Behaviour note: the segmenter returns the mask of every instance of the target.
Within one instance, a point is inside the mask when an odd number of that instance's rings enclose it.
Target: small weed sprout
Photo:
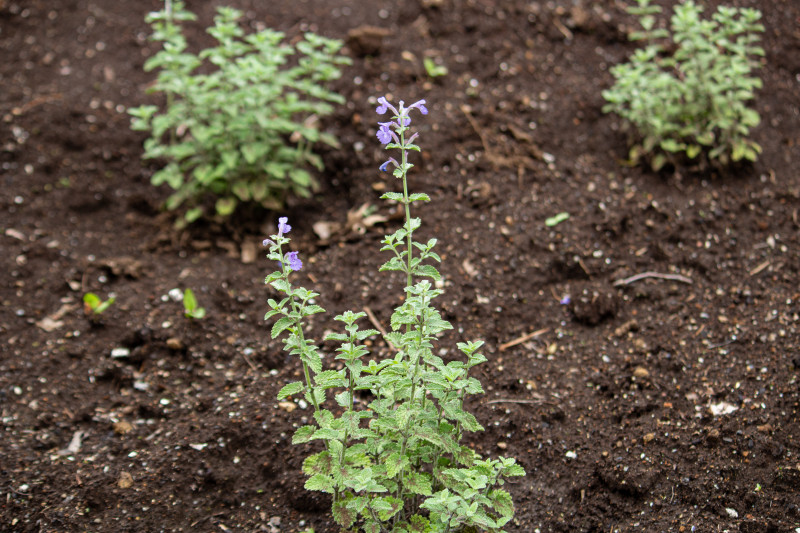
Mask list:
[[[182,300],[186,317],[192,319],[198,320],[203,318],[205,316],[206,312],[205,308],[199,306],[194,293],[189,287],[184,291]]]
[[[608,103],[602,110],[616,113],[635,127],[638,138],[628,154],[632,162],[647,158],[653,169],[658,170],[667,163],[675,164],[681,155],[692,161],[703,153],[711,163],[723,166],[742,160],[755,161],[762,148],[757,143],[748,139],[749,131],[760,122],[759,114],[747,105],[763,82],[752,73],[761,65],[756,57],[765,55],[763,49],[756,44],[764,27],[759,22],[762,14],[756,9],[719,6],[709,21],[700,18],[703,8],[688,0],[675,6],[669,30],[656,28],[655,14],[660,13],[660,6],[650,6],[650,0],[637,0],[638,5],[628,7],[629,13],[638,16],[642,30],[631,34],[631,40],[644,40],[648,45],[636,51],[628,63],[611,68],[616,83],[602,94]]]
[[[434,347],[439,335],[452,327],[431,303],[443,293],[431,283],[441,278],[433,264],[441,260],[434,250],[436,238],[420,243],[414,238],[422,220],[411,216],[411,204],[430,201],[426,194],[408,192],[409,152],[420,150],[410,129],[412,110],[427,115],[424,99],[406,107],[402,101],[397,108],[384,98],[379,98],[378,114],[392,116],[380,124],[377,136],[386,149],[400,151],[398,158],[391,157],[379,167],[402,181],[402,192],[387,192],[381,198],[401,204],[405,214],[405,224],[382,240],[382,249],[392,256],[379,270],[402,272],[405,276],[405,300],[391,315],[391,331],[383,338],[397,353],[382,360],[365,359],[370,353],[364,341],[380,332],[357,326],[366,313],[348,311],[334,318],[342,324],[343,332],[328,335],[325,339],[339,344],[335,358],[342,363],[342,370],[324,369],[317,342],[307,337],[304,323],[309,316],[325,311],[314,302],[319,294],[292,284],[291,275],[303,267],[297,251],[286,251],[291,228],[286,217],[279,220],[278,233],[265,240],[269,258],[280,266],[264,281],[284,297],[278,301],[270,298],[265,319],[275,319],[271,331],[272,339],[283,335],[286,350],[301,360],[304,380],[287,384],[278,393],[278,400],[300,395],[314,408],[313,421],[294,432],[293,445],[321,439],[325,449],[305,459],[302,470],[308,477],[305,488],[332,494],[332,518],[343,528],[373,533],[449,532],[481,530],[499,532],[515,513],[510,493],[501,488],[506,477],[526,474],[513,458],[482,459],[474,450],[460,443],[465,433],[484,429],[472,414],[464,410],[465,397],[484,392],[479,381],[469,372],[487,359],[481,354],[482,340],[456,344],[464,359],[445,362]],[[356,398],[365,392],[370,400],[360,401]]]
[[[427,76],[431,78],[435,78],[439,77],[446,76],[449,72],[446,66],[438,65],[432,58],[428,57],[423,57],[423,65],[426,72]]]
[[[343,104],[343,97],[326,88],[327,83],[340,77],[339,66],[351,63],[347,57],[337,55],[343,43],[310,33],[294,44],[283,43],[284,34],[268,29],[247,36],[237,22],[243,13],[230,7],[218,7],[214,25],[206,30],[218,43],[196,54],[190,53],[180,23],[197,18],[179,0],[162,10],[149,14],[146,20],[153,28],[152,40],[162,43],[162,49],[145,63],[145,70],[160,70],[152,91],[166,94],[167,104],[163,112],[155,105],[145,105],[130,109],[133,129],[150,132],[150,138],[145,141],[145,159],[162,159],[167,165],[152,175],[153,185],[167,184],[176,191],[167,200],[166,207],[171,210],[186,204],[185,221],[191,222],[206,214],[204,200],[214,200],[216,215],[229,216],[241,202],[272,208],[280,207],[288,194],[309,197],[317,185],[308,168],[322,169],[322,159],[311,150],[314,144],[320,142],[336,147],[338,142],[335,137],[320,130],[318,119],[333,112],[333,104]]]
[[[116,297],[111,297],[104,301],[99,296],[90,292],[83,295],[84,313],[88,316],[93,317],[97,317],[103,313],[116,301]]]

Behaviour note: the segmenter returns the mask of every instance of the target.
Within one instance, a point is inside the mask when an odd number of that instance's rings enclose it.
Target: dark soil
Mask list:
[[[349,102],[324,123],[343,142],[341,151],[326,151],[319,195],[275,213],[177,230],[159,207],[170,192],[149,185],[155,166],[141,161],[143,135],[130,131],[126,108],[159,100],[144,91],[155,77],[141,68],[154,49],[144,15],[162,6],[157,0],[6,0],[0,11],[0,129],[2,284],[0,288],[0,530],[9,532],[134,531],[335,531],[324,494],[304,492],[300,465],[312,447],[290,446],[289,438],[308,410],[279,407],[275,393],[299,374],[298,361],[285,357],[262,318],[272,293],[262,280],[272,268],[259,245],[281,215],[291,218],[293,246],[307,263],[297,280],[321,293],[319,303],[331,313],[314,321],[311,333],[320,339],[339,311],[370,309],[384,328],[400,296],[398,277],[378,273],[380,238],[399,223],[378,195],[398,184],[377,168],[385,157],[376,139],[375,97],[389,94],[394,101],[427,98],[430,114],[417,120],[423,153],[411,178],[411,188],[433,199],[416,213],[423,218],[422,238],[439,237],[447,292],[439,301],[455,330],[443,343],[484,338],[489,361],[478,374],[487,393],[468,405],[487,429],[468,438],[480,454],[516,456],[529,474],[510,486],[518,510],[509,532],[700,531],[793,532],[800,528],[800,355],[798,351],[800,210],[800,4],[794,0],[730,0],[764,11],[764,87],[755,103],[763,121],[752,136],[764,149],[757,164],[723,172],[688,168],[658,174],[622,164],[627,149],[619,118],[602,114],[601,90],[611,85],[609,66],[625,60],[635,47],[625,37],[633,22],[616,1],[376,0],[235,0],[253,26],[275,27],[293,37],[308,29],[347,41],[354,62],[335,87]],[[208,317],[192,322],[168,294],[172,288],[193,288]],[[80,301],[86,291],[117,299],[97,324],[88,321]],[[194,1],[196,45],[220,1]],[[449,74],[430,80],[421,64],[427,55],[446,64]],[[382,224],[363,217],[366,205],[390,220]],[[312,229],[324,222],[335,226],[324,241]],[[568,211],[569,220],[548,228],[545,219]]]

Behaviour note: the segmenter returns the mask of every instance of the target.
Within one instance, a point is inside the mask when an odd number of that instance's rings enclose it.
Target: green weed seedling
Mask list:
[[[206,312],[205,308],[199,306],[194,293],[191,289],[187,288],[183,294],[183,300],[182,298],[185,313],[184,313],[187,318],[199,320],[205,316]]]
[[[638,6],[629,6],[628,11],[638,17],[642,30],[632,34],[630,39],[646,41],[646,46],[636,51],[627,63],[611,68],[616,83],[602,94],[608,103],[603,108],[605,112],[614,112],[635,128],[636,141],[629,153],[631,161],[647,160],[656,171],[668,163],[677,164],[684,158],[695,161],[701,155],[714,165],[724,166],[737,161],[755,161],[762,148],[748,137],[751,129],[760,123],[759,113],[747,106],[763,83],[753,72],[761,66],[758,57],[765,53],[757,43],[764,28],[759,22],[762,13],[755,9],[720,6],[710,19],[700,18],[704,8],[690,0],[677,4],[672,15],[669,30],[656,27],[656,16],[662,8],[650,4],[650,0],[637,0]]]
[[[379,123],[377,138],[387,149],[399,151],[399,158],[390,157],[379,169],[391,172],[402,184],[402,192],[386,192],[381,198],[398,203],[405,212],[405,224],[381,241],[390,258],[379,270],[400,272],[405,279],[405,301],[391,315],[391,330],[383,339],[394,351],[382,359],[370,359],[365,340],[380,333],[376,330],[359,328],[358,322],[366,313],[347,311],[335,317],[343,332],[329,334],[324,340],[338,344],[335,357],[338,369],[324,369],[318,342],[308,337],[305,325],[309,316],[325,311],[315,303],[318,293],[293,285],[291,274],[304,268],[298,251],[284,252],[290,242],[288,217],[279,218],[278,232],[263,242],[269,249],[268,258],[280,266],[264,280],[283,297],[269,300],[265,319],[273,320],[271,338],[282,337],[286,350],[301,361],[303,380],[285,384],[278,393],[278,400],[301,396],[313,409],[313,418],[294,432],[292,444],[321,441],[323,449],[306,458],[302,468],[307,477],[306,489],[332,494],[332,519],[347,531],[373,533],[442,533],[476,531],[500,532],[515,513],[511,496],[503,487],[506,478],[526,474],[513,458],[484,459],[461,441],[465,433],[483,430],[476,418],[464,408],[466,397],[484,392],[472,368],[488,360],[481,352],[483,341],[458,342],[447,363],[436,345],[439,335],[452,328],[432,303],[443,292],[433,284],[442,279],[434,264],[441,260],[434,250],[438,240],[416,241],[421,219],[410,216],[413,203],[430,201],[426,193],[408,193],[407,172],[414,166],[407,156],[420,148],[413,143],[418,135],[410,132],[412,110],[427,114],[424,99],[406,107],[402,101],[396,108],[384,97],[378,99],[378,115],[391,114],[390,119]]]
[[[445,76],[448,74],[448,70],[446,66],[438,65],[432,58],[428,57],[423,57],[423,65],[426,72],[427,76],[431,78],[435,78]]]
[[[144,146],[146,159],[159,159],[167,164],[151,176],[153,185],[167,184],[175,191],[165,203],[168,210],[186,206],[185,221],[191,222],[206,214],[206,204],[213,203],[216,215],[227,217],[242,203],[277,209],[289,194],[308,198],[317,185],[308,168],[322,169],[322,159],[311,150],[317,142],[338,146],[337,138],[320,130],[319,119],[333,112],[333,104],[343,104],[343,97],[326,88],[327,84],[341,75],[339,66],[349,64],[350,59],[337,54],[343,43],[309,33],[294,44],[284,43],[284,34],[268,29],[246,35],[238,23],[243,13],[230,7],[218,7],[214,25],[207,30],[217,44],[196,54],[190,52],[180,23],[197,18],[178,1],[162,10],[149,14],[146,19],[153,29],[152,40],[162,43],[162,49],[145,63],[145,71],[160,71],[150,91],[165,94],[167,105],[163,111],[153,104],[130,109],[133,129],[151,133]]]
[[[87,316],[98,316],[105,312],[115,301],[116,297],[111,297],[104,301],[94,293],[85,293],[83,297],[84,311]]]

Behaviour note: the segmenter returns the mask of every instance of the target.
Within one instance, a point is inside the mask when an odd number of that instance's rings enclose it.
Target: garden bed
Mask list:
[[[2,151],[2,283],[0,287],[0,528],[4,531],[335,531],[325,494],[305,492],[300,466],[314,445],[291,446],[291,433],[310,410],[275,401],[277,390],[300,374],[299,362],[285,356],[262,319],[272,292],[262,281],[273,268],[260,245],[282,215],[291,218],[293,244],[307,263],[297,278],[321,294],[318,303],[330,312],[315,318],[311,333],[317,338],[336,327],[332,317],[347,309],[368,310],[384,329],[401,295],[402,279],[376,270],[388,258],[377,252],[382,235],[400,223],[395,211],[378,197],[398,184],[378,167],[385,158],[376,137],[375,97],[427,101],[430,114],[415,119],[423,152],[410,176],[411,192],[426,192],[433,201],[419,208],[422,240],[437,236],[446,284],[440,306],[455,328],[442,345],[483,338],[489,360],[477,373],[487,393],[467,405],[487,430],[466,437],[479,454],[516,457],[529,474],[509,485],[518,511],[507,531],[694,531],[793,532],[800,527],[800,356],[798,352],[800,229],[800,147],[800,5],[780,0],[732,2],[764,11],[764,84],[755,105],[763,120],[752,136],[764,149],[759,161],[723,172],[682,167],[657,173],[625,164],[627,141],[618,118],[603,114],[601,90],[613,82],[608,70],[635,50],[626,37],[634,22],[619,2],[450,0],[351,2],[343,0],[236,0],[251,25],[280,29],[292,37],[308,30],[345,40],[353,63],[333,86],[348,100],[323,126],[340,139],[341,150],[325,150],[320,192],[311,200],[292,200],[284,211],[174,229],[172,217],[159,209],[170,191],[149,185],[155,165],[141,162],[143,136],[130,130],[127,108],[159,101],[145,92],[155,74],[142,72],[143,62],[156,51],[143,16],[161,3],[106,0],[7,0],[0,8]],[[208,314],[201,320],[188,320],[170,290],[191,288]],[[217,2],[192,1],[187,6],[199,15],[192,44],[201,47]],[[86,291],[117,299],[96,323],[86,319],[81,300]],[[422,64],[426,56],[447,67],[447,75],[430,78]],[[544,222],[562,211],[571,216],[555,226]],[[376,353],[387,354],[385,343],[375,340]]]

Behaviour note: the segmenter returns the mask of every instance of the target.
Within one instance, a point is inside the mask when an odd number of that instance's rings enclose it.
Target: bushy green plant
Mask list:
[[[145,159],[163,159],[167,165],[152,176],[152,184],[166,183],[176,191],[167,201],[167,209],[174,209],[187,202],[186,220],[192,221],[203,215],[203,200],[207,197],[216,200],[216,213],[223,216],[231,214],[239,202],[253,202],[269,208],[281,207],[287,193],[308,197],[317,185],[308,170],[309,165],[322,170],[322,160],[311,149],[319,141],[337,147],[336,137],[319,130],[318,118],[332,112],[334,103],[343,103],[343,97],[326,88],[326,83],[340,76],[339,65],[349,64],[349,59],[337,54],[343,43],[310,33],[294,45],[283,43],[284,34],[268,29],[247,35],[238,24],[242,12],[229,7],[218,7],[214,26],[207,30],[217,44],[196,54],[190,52],[180,23],[196,19],[177,1],[163,10],[149,14],[146,20],[154,29],[151,39],[162,43],[162,49],[145,63],[145,71],[159,69],[157,80],[150,90],[166,94],[167,104],[163,111],[151,104],[130,109],[133,130],[150,131],[151,137],[145,141]]]
[[[291,284],[291,273],[304,267],[296,251],[283,252],[291,240],[285,236],[291,229],[286,218],[279,219],[278,233],[264,241],[270,259],[278,262],[280,269],[266,277],[266,282],[285,297],[279,301],[270,298],[265,319],[277,318],[272,327],[272,338],[284,335],[285,349],[301,360],[305,380],[286,384],[278,393],[278,400],[300,395],[314,408],[313,421],[297,430],[292,439],[293,444],[321,440],[325,448],[304,460],[305,488],[332,494],[332,513],[337,524],[349,530],[370,533],[442,533],[479,530],[497,532],[515,515],[510,493],[501,488],[506,477],[526,474],[513,458],[483,459],[461,441],[464,433],[483,429],[474,416],[463,408],[466,396],[483,393],[480,382],[469,374],[472,368],[487,360],[480,352],[483,341],[456,344],[463,357],[446,363],[435,348],[438,336],[452,328],[431,302],[443,292],[430,283],[441,278],[432,263],[440,260],[433,250],[437,239],[417,243],[414,236],[422,221],[411,217],[410,205],[430,199],[424,193],[409,194],[406,175],[413,166],[408,160],[408,152],[420,150],[413,142],[418,134],[409,135],[411,109],[427,114],[423,101],[396,108],[384,98],[379,98],[379,115],[391,110],[392,118],[379,124],[378,138],[386,148],[400,150],[400,159],[390,158],[380,167],[402,181],[402,192],[388,192],[382,198],[399,203],[405,211],[405,225],[384,238],[382,250],[393,255],[380,269],[406,274],[405,300],[391,316],[391,332],[383,337],[396,353],[384,359],[366,361],[369,351],[363,342],[379,331],[359,329],[358,322],[366,313],[346,312],[334,318],[343,324],[344,333],[332,333],[325,339],[339,344],[335,359],[341,363],[341,370],[323,369],[323,360],[316,342],[306,336],[304,325],[307,317],[325,311],[314,303],[319,294]],[[327,399],[329,390],[333,392],[333,406]]]
[[[760,116],[747,105],[763,82],[752,72],[761,66],[756,57],[765,55],[763,49],[756,44],[764,27],[758,22],[762,15],[758,10],[720,6],[709,21],[701,18],[703,8],[688,0],[675,6],[669,30],[656,28],[655,14],[660,12],[660,6],[650,6],[650,0],[638,0],[638,6],[629,6],[628,11],[638,16],[642,30],[631,34],[631,40],[644,40],[648,45],[636,51],[628,63],[615,66],[610,70],[617,82],[602,94],[608,102],[603,111],[616,113],[635,127],[638,139],[630,151],[630,160],[636,161],[646,157],[656,171],[668,162],[676,163],[681,153],[691,160],[704,155],[711,163],[723,165],[742,160],[755,161],[762,148],[748,137],[751,128],[759,124]]]

